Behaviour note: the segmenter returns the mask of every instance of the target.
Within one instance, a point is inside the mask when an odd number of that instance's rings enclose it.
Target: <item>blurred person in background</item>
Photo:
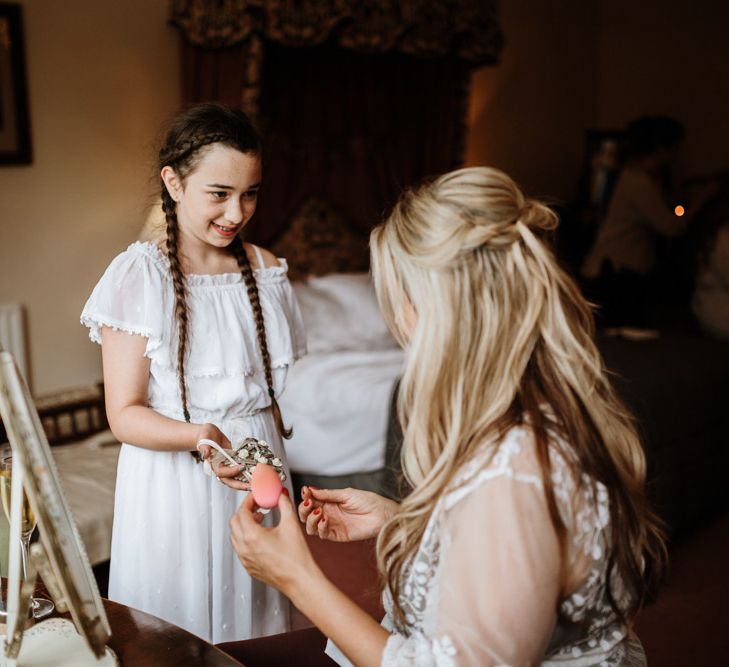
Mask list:
[[[707,183],[678,214],[669,203],[670,172],[685,134],[685,129],[679,121],[663,116],[645,116],[630,122],[626,129],[627,160],[619,176],[605,218],[598,231],[596,239],[581,268],[582,276],[587,280],[587,292],[601,307],[599,316],[603,324],[610,326],[645,326],[647,313],[656,293],[657,246],[661,237],[671,238],[680,236],[716,190],[715,184]]]

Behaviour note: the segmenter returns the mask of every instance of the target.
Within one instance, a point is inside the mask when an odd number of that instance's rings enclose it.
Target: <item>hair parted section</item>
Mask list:
[[[232,140],[228,134],[218,133],[216,134],[205,134],[188,138],[177,143],[169,149],[168,162],[171,165],[182,161],[191,156],[198,150],[205,146],[211,145],[215,143],[221,143],[225,144]]]
[[[169,127],[164,144],[159,153],[159,170],[166,166],[173,168],[183,186],[187,177],[193,172],[207,147],[218,143],[246,154],[261,154],[261,141],[258,132],[246,114],[237,109],[214,103],[207,103],[195,106],[177,116]],[[170,264],[175,296],[175,314],[178,330],[177,373],[184,419],[190,421],[185,373],[188,327],[187,285],[179,257],[179,231],[176,202],[160,177],[162,207],[166,222],[166,253]],[[270,356],[267,346],[264,321],[254,275],[241,241],[235,238],[230,247],[238,262],[248,291],[255,319],[257,337],[261,351],[268,390],[272,403],[272,411],[279,431],[283,437],[291,437],[291,430],[284,427],[279,407],[275,398]],[[199,459],[197,452],[192,455]]]
[[[381,573],[394,597],[396,615],[403,620],[399,599],[403,569],[416,552],[433,509],[463,465],[487,442],[495,453],[503,436],[514,426],[525,425],[532,431],[550,515],[564,556],[567,548],[567,528],[559,513],[552,482],[550,448],[557,437],[575,453],[567,459],[578,487],[585,474],[608,488],[611,517],[609,579],[617,572],[632,594],[627,604],[613,598],[612,579],[607,592],[615,613],[628,620],[655,589],[666,556],[660,525],[644,496],[645,458],[630,416],[613,391],[594,341],[592,312],[571,278],[562,271],[544,239],[557,227],[557,216],[545,204],[526,198],[509,176],[495,169],[480,167],[457,170],[403,194],[387,221],[371,234],[372,271],[382,311],[393,333],[406,348],[407,363],[400,387],[397,411],[403,427],[402,469],[414,491],[402,501],[399,513],[386,524],[378,539],[378,562]],[[417,320],[409,327],[404,314],[411,308]]]

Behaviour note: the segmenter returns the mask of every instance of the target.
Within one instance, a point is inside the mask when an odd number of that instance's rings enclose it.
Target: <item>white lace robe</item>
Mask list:
[[[565,449],[555,442],[550,453],[558,509],[569,530],[569,576],[566,595],[559,590],[560,564],[558,541],[551,522],[532,435],[526,428],[512,428],[488,466],[483,467],[491,452],[487,445],[460,473],[453,491],[443,497],[434,510],[416,556],[404,572],[400,600],[406,616],[406,627],[398,627],[391,612],[392,602],[386,592],[383,626],[391,632],[381,661],[384,667],[483,667],[490,665],[568,665],[578,667],[590,665],[644,665],[646,660],[639,642],[629,639],[626,627],[614,615],[606,596],[606,549],[610,519],[607,492],[602,484],[577,486],[564,461]],[[626,596],[620,582],[612,587],[619,600]],[[345,665],[338,652],[334,646],[330,655]]]

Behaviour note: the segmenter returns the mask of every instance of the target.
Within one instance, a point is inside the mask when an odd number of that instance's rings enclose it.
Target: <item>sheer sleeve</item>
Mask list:
[[[552,525],[541,482],[537,475],[517,474],[512,470],[505,474],[499,471],[493,477],[486,473],[475,488],[460,498],[442,513],[440,560],[435,575],[439,581],[435,601],[434,637],[415,632],[407,637],[393,633],[387,642],[382,665],[388,667],[438,666],[481,667],[489,665],[522,665],[538,663],[543,656],[556,622],[560,581],[560,557],[557,537]]]
[[[169,290],[165,289],[163,273],[153,257],[146,251],[143,244],[135,243],[113,260],[95,287],[81,314],[81,323],[89,328],[89,337],[93,341],[101,344],[101,328],[107,327],[133,334],[142,335],[148,339],[145,355],[148,356],[162,344],[165,314],[172,312]]]

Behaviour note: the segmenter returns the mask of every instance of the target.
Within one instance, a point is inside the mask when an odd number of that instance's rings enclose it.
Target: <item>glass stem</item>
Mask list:
[[[22,567],[23,579],[27,581],[27,572],[29,553],[29,546],[32,533],[21,534],[21,542],[22,548],[21,552],[22,556]]]

